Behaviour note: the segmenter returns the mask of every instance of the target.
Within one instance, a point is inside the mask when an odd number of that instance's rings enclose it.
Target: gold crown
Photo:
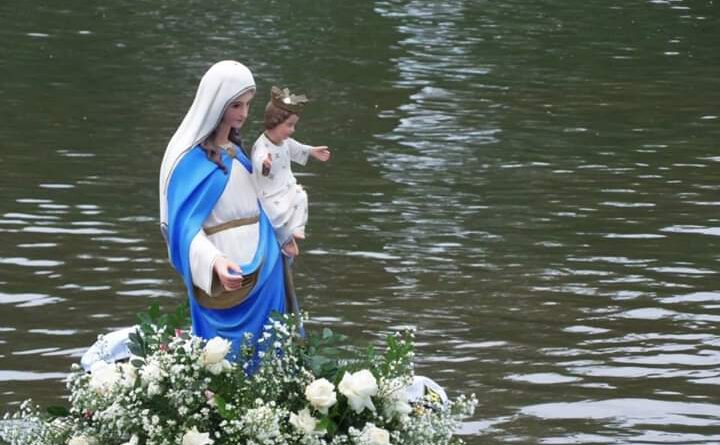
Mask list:
[[[291,94],[288,88],[280,89],[279,87],[273,86],[271,89],[271,102],[277,107],[295,114],[299,114],[303,109],[305,105],[310,100],[304,95],[299,95]]]

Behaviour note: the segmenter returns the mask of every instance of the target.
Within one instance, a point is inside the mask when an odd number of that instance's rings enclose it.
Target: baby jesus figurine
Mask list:
[[[305,165],[310,156],[324,162],[330,159],[331,153],[327,146],[311,146],[302,144],[291,138],[299,119],[299,115],[308,101],[305,95],[298,96],[291,94],[287,88],[283,90],[277,87],[272,87],[270,100],[265,108],[264,121],[265,130],[252,147],[253,176],[261,203],[274,228],[284,254],[290,257],[298,256],[299,252],[297,241],[305,238],[305,228],[308,218],[308,200],[306,192],[297,182],[291,168],[291,161]]]

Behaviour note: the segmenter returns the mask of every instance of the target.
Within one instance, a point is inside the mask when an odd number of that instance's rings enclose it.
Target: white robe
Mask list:
[[[208,236],[201,230],[192,240],[190,248],[190,264],[193,283],[209,295],[216,295],[222,290],[217,278],[213,284],[214,275],[213,270],[214,262],[218,256],[224,256],[240,265],[248,263],[253,259],[258,244],[259,232],[259,223],[231,228]],[[233,159],[233,164],[228,182],[223,193],[208,217],[203,224],[204,228],[213,227],[237,219],[257,216],[259,211],[256,191],[252,176],[238,160]]]
[[[275,229],[276,235],[281,245],[289,241],[294,233],[304,234],[308,218],[308,203],[307,194],[297,182],[291,168],[291,161],[303,165],[307,163],[312,146],[302,144],[292,138],[288,138],[279,145],[275,144],[263,133],[254,144],[252,151],[253,177],[264,209]],[[272,165],[268,176],[262,175],[263,162],[267,157],[269,153],[272,158]]]

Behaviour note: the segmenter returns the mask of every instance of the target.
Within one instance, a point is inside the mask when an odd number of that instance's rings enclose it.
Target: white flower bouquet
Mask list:
[[[408,391],[413,382],[413,333],[405,332],[389,336],[385,353],[379,354],[370,346],[365,353],[349,357],[342,337],[325,328],[321,335],[304,335],[300,319],[290,315],[275,315],[258,341],[248,338],[242,350],[234,356],[229,342],[218,337],[205,341],[177,328],[181,318],[158,317],[156,308],[150,315],[145,314],[140,330],[131,336],[132,359],[123,363],[96,362],[89,374],[76,366],[68,381],[70,407],[51,407],[44,413],[28,401],[10,418],[32,426],[23,432],[3,435],[13,445],[37,444],[44,445],[254,445],[400,445],[457,444],[463,441],[453,434],[462,418],[472,415],[477,403],[474,395],[449,401],[436,392],[423,390],[417,395]]]

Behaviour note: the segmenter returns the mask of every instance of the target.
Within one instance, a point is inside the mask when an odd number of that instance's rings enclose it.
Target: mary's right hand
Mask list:
[[[226,291],[232,291],[237,290],[242,286],[243,278],[242,271],[239,265],[232,261],[224,257],[218,257],[215,261],[213,268],[215,273]]]

